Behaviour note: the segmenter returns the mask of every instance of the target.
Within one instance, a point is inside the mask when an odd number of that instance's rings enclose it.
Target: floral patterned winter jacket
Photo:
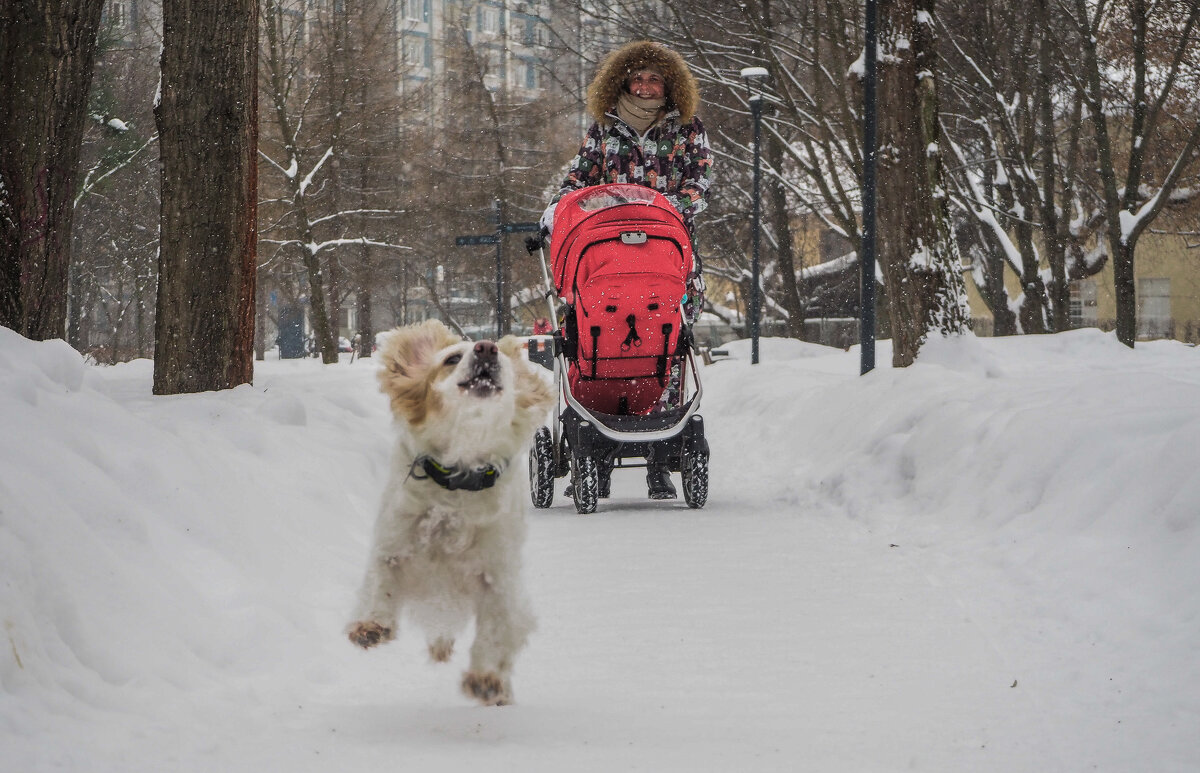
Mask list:
[[[686,125],[679,124],[679,111],[673,110],[641,136],[613,113],[606,116],[611,122],[606,125],[596,122],[589,129],[577,156],[572,160],[569,171],[555,200],[572,191],[588,186],[609,183],[632,183],[644,185],[662,193],[683,216],[689,231],[693,231],[693,217],[705,209],[711,174],[711,161],[706,132],[699,118],[695,117]]]

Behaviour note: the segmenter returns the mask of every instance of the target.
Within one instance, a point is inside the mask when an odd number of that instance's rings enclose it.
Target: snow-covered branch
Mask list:
[[[334,154],[334,148],[330,146],[322,157],[313,167],[303,179],[298,186],[298,191],[301,196],[305,194],[317,173]],[[293,159],[292,171],[288,178],[294,177],[296,173],[295,165],[296,161]]]
[[[297,239],[259,239],[263,243],[277,245],[282,247],[289,246],[294,246],[302,248],[309,254],[314,256],[328,249],[345,246],[366,246],[407,251],[414,249],[409,246],[380,241],[363,237],[330,239],[318,242],[307,242]]]
[[[73,206],[79,206],[81,200],[92,192],[99,184],[112,175],[124,168],[148,147],[157,142],[158,137],[156,133],[135,149],[130,152],[121,160],[98,176],[93,179],[92,175],[101,167],[100,160],[88,171],[73,202]]]

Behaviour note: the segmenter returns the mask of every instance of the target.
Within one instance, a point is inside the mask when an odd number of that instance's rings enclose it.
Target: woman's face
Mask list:
[[[628,84],[629,92],[634,96],[645,99],[662,99],[665,95],[665,82],[662,76],[655,72],[648,70],[642,70],[634,73],[631,77]]]

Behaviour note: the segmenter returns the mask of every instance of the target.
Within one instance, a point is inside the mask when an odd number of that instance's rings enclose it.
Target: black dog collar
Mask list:
[[[410,468],[410,477],[421,480],[429,479],[448,490],[480,491],[494,486],[502,470],[491,464],[467,470],[457,466],[446,466],[426,454],[416,458]]]

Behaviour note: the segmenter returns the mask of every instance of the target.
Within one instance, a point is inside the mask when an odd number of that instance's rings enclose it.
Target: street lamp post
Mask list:
[[[505,305],[507,300],[505,296],[503,256],[503,219],[500,199],[495,198],[492,203],[495,211],[496,234],[496,339],[503,337],[505,330]]]
[[[875,368],[875,329],[876,325],[875,304],[877,164],[877,35],[876,0],[866,0],[864,27],[864,78],[862,212],[862,233],[860,258],[860,375],[864,375]]]
[[[760,190],[761,168],[761,132],[762,100],[761,85],[769,76],[767,69],[762,67],[747,67],[740,70],[740,75],[746,81],[753,123],[753,164],[752,267],[752,283],[749,314],[751,341],[751,364],[759,364],[759,341],[761,306],[760,263],[761,201]]]

